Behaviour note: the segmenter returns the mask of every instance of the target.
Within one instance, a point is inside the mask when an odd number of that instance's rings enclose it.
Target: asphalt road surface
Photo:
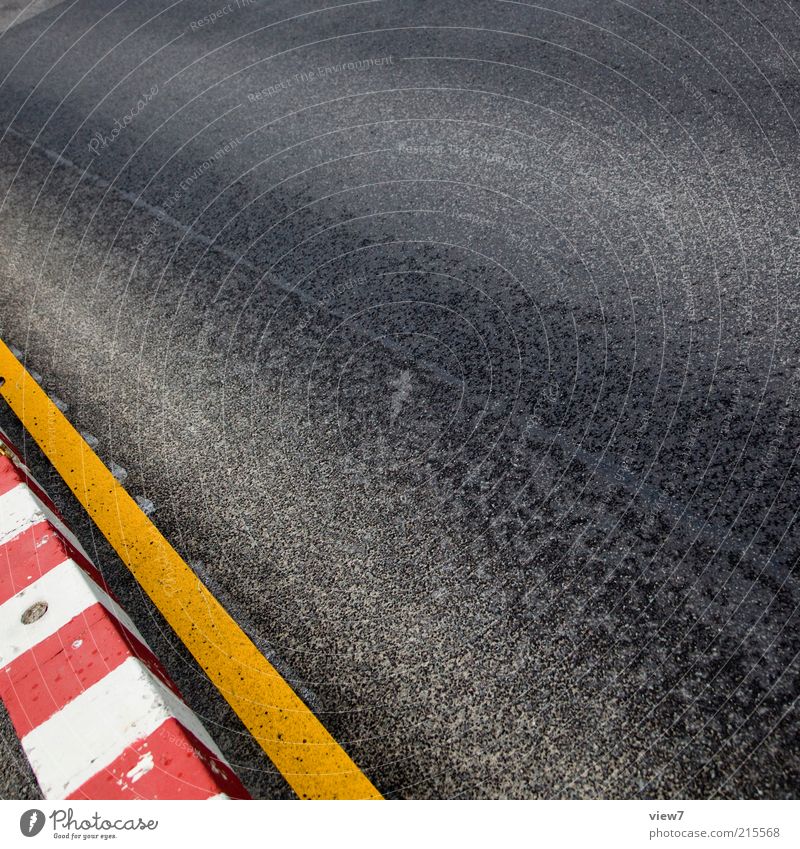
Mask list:
[[[102,459],[126,469],[128,491],[152,504],[153,520],[382,791],[388,797],[681,798],[788,798],[798,793],[798,441],[800,8],[792,2],[507,2],[500,0],[228,3],[76,0],[37,13],[0,35],[0,328],[79,428],[95,436]],[[64,492],[64,505],[187,694],[255,795],[290,793]],[[5,794],[32,787],[21,763]],[[19,757],[4,727],[9,762]]]

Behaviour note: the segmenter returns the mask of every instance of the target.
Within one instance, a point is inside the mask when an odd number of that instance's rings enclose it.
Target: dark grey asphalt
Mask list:
[[[0,36],[1,330],[107,458],[126,468],[128,490],[154,503],[155,521],[386,795],[401,797],[795,797],[800,776],[797,742],[798,379],[798,157],[800,9],[791,3],[446,2],[252,3],[196,26],[224,3],[78,2],[34,16]],[[181,680],[259,796],[287,792],[183,657]],[[128,583],[138,619],[158,620]],[[125,582],[109,551],[101,559]]]

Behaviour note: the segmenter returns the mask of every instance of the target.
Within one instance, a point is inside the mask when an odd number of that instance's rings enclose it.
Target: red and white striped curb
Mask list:
[[[0,429],[0,693],[46,799],[177,799],[250,798],[195,714],[187,707],[178,691],[51,502]]]

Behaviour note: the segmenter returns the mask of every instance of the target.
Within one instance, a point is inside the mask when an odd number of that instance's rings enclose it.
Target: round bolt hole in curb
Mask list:
[[[36,602],[24,611],[21,617],[22,624],[27,625],[32,623],[42,618],[48,610],[48,604],[45,602]]]

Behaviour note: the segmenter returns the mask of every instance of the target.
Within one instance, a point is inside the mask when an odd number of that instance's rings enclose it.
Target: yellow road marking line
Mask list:
[[[43,451],[161,613],[300,798],[332,799],[382,798],[377,790],[188,566],[2,341],[0,345],[0,393]]]

